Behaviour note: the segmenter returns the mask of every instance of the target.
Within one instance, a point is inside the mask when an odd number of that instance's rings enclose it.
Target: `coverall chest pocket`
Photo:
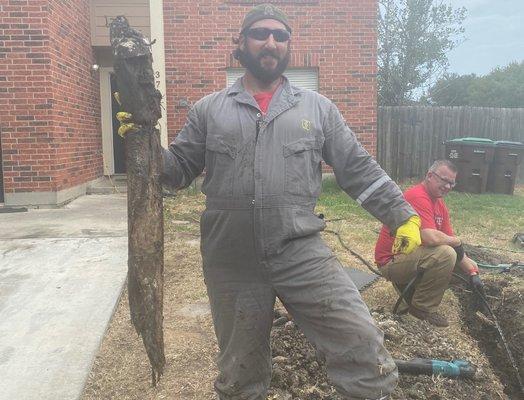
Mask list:
[[[284,145],[283,150],[285,170],[285,184],[284,191],[290,194],[302,196],[318,197],[320,195],[322,178],[321,173],[322,149],[323,140],[318,138],[302,138],[291,143]]]
[[[233,192],[234,179],[235,175],[235,159],[237,155],[236,147],[232,144],[228,143],[223,139],[219,137],[208,137],[206,144],[206,174],[203,185],[203,190],[206,195],[222,197],[225,196],[232,196]]]

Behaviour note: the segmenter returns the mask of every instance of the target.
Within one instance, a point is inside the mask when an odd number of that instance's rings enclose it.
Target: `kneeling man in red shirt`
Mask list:
[[[477,264],[464,253],[461,240],[454,235],[449,216],[448,210],[443,199],[455,185],[457,169],[453,163],[447,160],[437,160],[429,169],[424,179],[421,183],[410,188],[404,193],[404,197],[412,206],[421,218],[420,230],[422,245],[410,254],[393,254],[392,249],[394,238],[386,226],[382,227],[375,249],[375,260],[380,269],[382,276],[396,284],[405,285],[415,277],[421,268],[425,271],[415,287],[411,303],[408,310],[410,314],[420,319],[425,320],[434,325],[444,327],[449,325],[447,319],[436,311],[449,284],[453,269],[457,266],[470,278],[470,283],[482,291],[482,283],[479,277]]]

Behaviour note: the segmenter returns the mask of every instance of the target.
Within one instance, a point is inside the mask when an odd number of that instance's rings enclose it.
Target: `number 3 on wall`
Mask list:
[[[160,86],[161,81],[160,81],[159,77],[160,79],[160,73],[159,71],[155,71],[154,74],[156,85],[157,90]]]

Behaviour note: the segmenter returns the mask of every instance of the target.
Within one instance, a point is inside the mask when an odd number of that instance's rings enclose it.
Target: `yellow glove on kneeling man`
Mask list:
[[[414,251],[417,247],[421,245],[421,240],[420,231],[421,221],[418,215],[412,216],[400,226],[396,230],[395,238],[392,249],[393,254],[403,253],[404,254],[409,254]]]

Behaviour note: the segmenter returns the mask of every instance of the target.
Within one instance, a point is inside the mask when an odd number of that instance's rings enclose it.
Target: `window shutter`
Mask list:
[[[283,73],[289,80],[291,84],[299,87],[304,89],[308,89],[318,91],[318,70],[314,68],[289,68]],[[233,85],[236,80],[244,74],[244,68],[231,68],[227,70],[227,86],[229,87]]]

